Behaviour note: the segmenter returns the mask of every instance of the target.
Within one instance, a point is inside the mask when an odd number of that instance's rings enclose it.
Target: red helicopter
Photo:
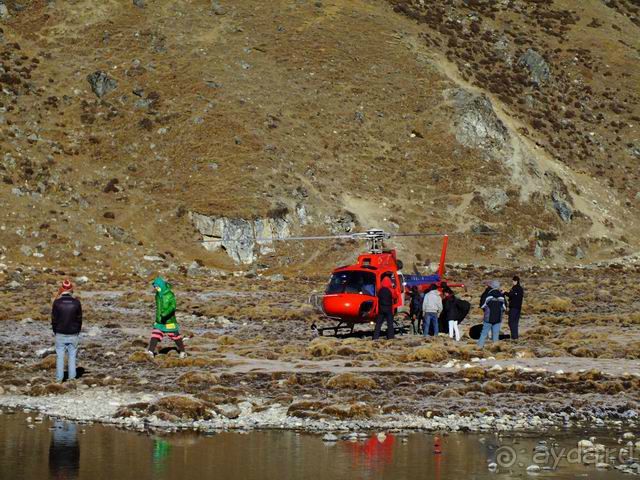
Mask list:
[[[409,319],[408,312],[398,312],[404,304],[404,295],[414,286],[423,291],[435,283],[440,290],[444,284],[453,287],[464,287],[464,284],[454,284],[445,282],[444,278],[446,254],[448,243],[448,235],[425,233],[392,234],[379,229],[371,229],[366,232],[332,236],[302,237],[289,237],[281,240],[289,241],[296,240],[349,239],[367,241],[369,253],[360,254],[355,264],[334,269],[324,293],[311,295],[310,302],[327,317],[338,322],[336,325],[323,328],[312,326],[321,336],[326,331],[332,331],[336,337],[341,329],[349,329],[349,334],[353,333],[355,325],[374,322],[378,314],[378,300],[376,294],[384,277],[390,278],[393,289],[396,320],[401,332],[407,332],[403,320]],[[384,240],[393,237],[423,237],[421,236],[444,237],[439,267],[437,273],[427,276],[402,274],[403,263],[397,258],[396,249],[385,250]],[[413,325],[414,332],[417,326]]]

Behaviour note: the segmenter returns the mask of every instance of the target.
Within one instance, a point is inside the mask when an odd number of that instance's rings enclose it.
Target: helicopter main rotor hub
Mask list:
[[[384,240],[389,238],[392,236],[390,234],[381,229],[371,229],[366,232],[362,234],[357,234],[357,238],[362,238],[367,241],[368,247],[371,253],[376,254],[382,253],[384,249]]]

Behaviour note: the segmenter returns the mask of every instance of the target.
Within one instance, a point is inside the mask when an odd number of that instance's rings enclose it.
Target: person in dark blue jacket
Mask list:
[[[492,281],[489,285],[491,288],[487,295],[484,303],[482,307],[485,312],[485,317],[483,321],[483,328],[478,343],[478,348],[483,348],[486,339],[491,331],[492,341],[495,342],[499,340],[500,325],[502,320],[502,316],[505,309],[505,301],[503,293],[499,290],[501,284],[497,281]]]

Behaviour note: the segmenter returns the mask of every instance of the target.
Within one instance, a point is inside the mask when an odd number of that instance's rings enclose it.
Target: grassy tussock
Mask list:
[[[430,346],[425,346],[419,347],[408,353],[406,357],[407,361],[412,362],[425,362],[434,363],[443,361],[449,357],[449,354],[445,348],[438,346]]]
[[[330,340],[322,338],[318,338],[313,340],[307,348],[307,352],[313,357],[328,357],[335,354],[335,341]]]
[[[351,373],[343,373],[331,377],[325,384],[327,388],[336,389],[348,389],[369,390],[377,388],[377,383],[372,378]]]
[[[160,411],[166,412],[177,417],[187,420],[209,419],[214,416],[209,409],[207,404],[203,401],[187,397],[174,395],[162,398],[149,408],[149,413],[154,413]]]

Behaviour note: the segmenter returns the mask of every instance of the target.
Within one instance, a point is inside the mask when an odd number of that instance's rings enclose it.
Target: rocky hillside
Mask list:
[[[455,233],[450,260],[506,264],[587,262],[630,255],[638,250],[640,220],[640,8],[634,0],[500,0],[394,0],[270,1],[150,0],[120,1],[0,0],[0,202],[0,240],[3,263],[63,269],[117,271],[148,275],[159,267],[197,271],[200,267],[237,268],[238,264],[304,269],[316,258],[330,264],[348,259],[362,247],[356,244],[275,244],[262,240],[274,236],[341,233],[377,226],[392,231],[431,231]],[[432,240],[407,240],[395,243],[405,261],[423,264],[436,259],[438,244]],[[483,231],[499,232],[495,237],[473,237]]]

